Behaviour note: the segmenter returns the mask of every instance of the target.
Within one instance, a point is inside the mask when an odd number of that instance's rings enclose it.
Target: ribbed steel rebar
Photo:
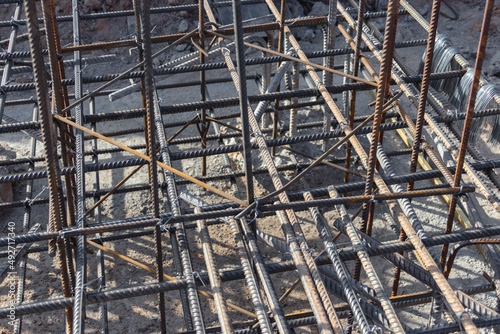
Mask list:
[[[231,219],[229,224],[236,243],[236,245],[247,287],[258,318],[260,329],[263,333],[272,333],[270,320],[267,314],[264,302],[259,289],[256,276],[252,269],[250,261],[250,257],[246,248],[237,223],[235,220]]]
[[[431,72],[434,49],[438,23],[441,0],[434,0],[433,2],[431,14],[431,20],[424,66],[423,77],[417,114],[416,128],[410,164],[410,172],[416,172],[417,160],[420,148],[422,136],[424,119],[425,108],[427,101],[427,95],[430,82],[429,77]],[[409,183],[407,189],[411,191],[414,185],[413,183]]]
[[[165,282],[160,285],[156,283],[152,284],[149,283],[138,287],[123,289],[120,288],[109,291],[109,294],[103,293],[88,293],[88,299],[90,303],[94,303],[129,297],[136,295],[153,294],[161,290],[168,291],[179,289],[185,287],[185,281],[181,280],[174,282]],[[463,231],[445,235],[441,235],[433,239],[431,243],[429,239],[425,242],[427,247],[444,243],[479,238],[485,235],[491,235],[500,234],[500,227],[489,228]],[[55,299],[50,301],[26,303],[15,310],[17,315],[44,312],[63,308],[72,303],[73,297],[62,299]],[[295,267],[292,261],[266,263],[267,270],[271,273],[276,273],[294,269]],[[222,281],[236,280],[244,277],[242,269],[229,269],[221,271],[221,277]],[[489,289],[481,286],[464,289],[464,292],[471,293],[480,293],[484,291],[491,291],[491,284]],[[356,250],[340,253],[341,260],[353,259],[356,257]],[[328,264],[330,260],[326,257],[320,257],[315,261],[320,265]],[[9,308],[0,309],[0,318],[5,317],[10,313]],[[402,250],[394,247],[391,247],[384,253],[389,254]],[[206,274],[200,273],[200,279],[209,280]],[[406,242],[409,247],[408,250],[412,247],[410,243]],[[370,240],[368,236],[364,236],[365,239]],[[370,254],[375,248],[370,248]],[[380,247],[384,249],[387,245]],[[342,227],[338,224],[337,227]]]
[[[467,151],[467,146],[469,138],[472,121],[474,114],[474,110],[484,57],[491,20],[493,14],[494,0],[488,0],[485,7],[479,43],[474,70],[474,77],[470,92],[467,108],[466,118],[464,124],[457,161],[457,168],[455,172],[453,186],[460,186],[462,175],[464,162]],[[453,226],[455,211],[458,200],[458,196],[453,196],[449,206],[447,223],[446,226],[445,233],[450,233]],[[448,255],[448,244],[443,246],[441,257],[441,264],[444,268],[445,261]],[[467,330],[467,324],[464,324],[465,329]]]
[[[191,275],[186,277],[189,281],[189,290],[192,296],[188,297],[188,289],[181,289],[180,295],[185,323],[188,329],[192,329],[194,324],[194,317],[198,317],[198,330],[199,326],[200,312],[197,303],[199,303],[196,293],[195,283],[193,277],[192,269],[187,268],[187,272],[191,271]],[[184,275],[184,265],[190,265],[189,254],[186,254],[186,250],[180,248],[181,239],[184,243],[184,237],[185,230],[182,223],[177,223],[175,231],[168,231],[172,245],[172,250],[174,254],[174,263],[179,274]],[[159,103],[155,93],[155,99],[154,108],[156,132],[158,136],[158,141],[160,145],[160,152],[162,159],[167,165],[171,166],[170,153]],[[170,211],[173,216],[179,216],[182,214],[179,202],[174,175],[169,171],[164,170],[166,185],[166,191],[170,206]],[[194,304],[195,315],[191,314],[193,307],[189,307]],[[177,230],[180,229],[180,238]],[[193,288],[195,295],[193,295]]]
[[[363,267],[375,291],[392,329],[396,332],[404,333],[405,332],[401,323],[392,305],[389,300],[389,297],[384,290],[380,280],[371,262],[359,236],[355,229],[354,225],[344,206],[340,204],[337,208],[340,214],[347,233],[353,245],[353,247],[356,251],[359,262]],[[329,188],[330,195],[332,198],[336,198],[340,195],[333,186]],[[359,279],[359,277],[354,277],[355,279]]]
[[[26,268],[28,257],[26,253],[19,262],[19,278],[17,287],[16,304],[17,305],[21,304],[24,300],[26,273],[27,273]],[[26,206],[24,212],[22,233],[23,232],[29,231],[30,227],[31,219],[32,215],[30,206]],[[28,201],[33,195],[33,182],[31,181],[26,184],[25,197]],[[12,331],[16,334],[21,334],[23,317],[19,317],[16,322]],[[30,145],[30,150],[29,157],[32,158],[36,155],[36,140],[33,138],[31,138]],[[33,109],[33,121],[36,121],[38,118],[38,109],[36,104]],[[31,161],[29,168],[32,171],[35,167],[35,163]]]
[[[316,227],[323,241],[327,254],[331,261],[336,274],[340,280],[341,286],[346,297],[346,299],[353,313],[354,318],[359,326],[361,333],[367,333],[370,328],[366,318],[362,310],[357,297],[352,288],[347,271],[340,259],[338,255],[339,250],[332,241],[332,237],[331,232],[324,220],[324,218],[317,208],[311,207],[309,211],[316,225]],[[304,196],[307,201],[314,200],[310,192],[305,192]],[[303,181],[305,188],[308,188],[307,184]]]
[[[85,315],[86,309],[85,286],[87,274],[86,243],[86,236],[82,235],[77,238],[76,261],[75,288],[75,296],[73,326],[73,333],[80,334],[85,332]],[[85,167],[84,146],[84,132],[76,130],[76,150],[77,154],[76,161],[76,226],[83,229],[86,225],[86,220],[85,215],[86,211],[85,204]],[[75,89],[75,98],[77,99],[81,97],[83,89],[81,82],[81,55],[79,51],[75,51],[74,56],[75,65],[74,67]],[[80,45],[80,23],[78,17],[78,1],[72,1],[73,14],[73,45]],[[76,121],[78,124],[83,125],[83,115],[84,113],[82,105],[78,105],[75,109]]]
[[[399,219],[402,227],[410,240],[417,250],[418,255],[422,258],[428,269],[438,284],[443,294],[447,300],[456,317],[464,311],[463,306],[453,293],[453,291],[434,261],[426,248],[418,248],[422,241],[421,241],[413,227],[404,215],[399,215],[398,219]],[[387,189],[386,185],[375,177],[378,188],[386,190]],[[346,18],[349,24],[354,24],[353,18],[349,16],[349,14],[344,12],[343,14]],[[465,314],[464,319],[472,328],[472,332],[474,332],[474,327],[469,317]],[[364,40],[369,41],[368,35],[364,33]],[[394,208],[399,209],[394,206],[391,204]]]
[[[246,74],[244,56],[243,34],[242,19],[241,0],[233,0],[233,18],[236,42],[237,68],[237,83],[240,106],[240,110],[242,126],[242,131],[243,151],[247,202],[250,203],[254,201],[254,188],[253,177],[252,154],[250,146],[250,133],[251,129],[249,125],[248,113],[247,112],[248,107]],[[204,15],[204,13],[200,13],[200,15]]]
[[[12,59],[7,59],[4,67],[1,80],[0,82],[0,86],[5,86],[9,80],[12,71],[13,61]],[[12,53],[15,47],[18,31],[18,25],[11,25],[11,33],[9,38],[9,42],[6,53]],[[0,95],[0,125],[2,122],[4,112],[5,104],[7,97],[6,93],[2,92]],[[21,16],[22,12],[22,6],[21,2],[17,2],[16,8],[12,17],[13,20],[19,20]]]
[[[100,334],[109,334],[108,317],[108,308],[106,302],[101,302],[99,306]],[[101,249],[98,249],[97,254],[98,259],[97,272],[101,286],[103,289],[106,285],[106,275],[104,253]],[[100,197],[98,193],[100,189],[100,184],[99,169],[95,169],[95,174],[92,198],[93,196],[94,203],[99,201]],[[94,139],[92,142],[92,163],[97,165],[99,161],[97,152],[98,150],[98,140]],[[91,98],[89,102],[89,112],[91,115],[96,113],[95,104],[95,98]],[[96,222],[101,222],[101,208],[97,207],[93,212]],[[93,240],[101,245],[104,243],[100,234],[96,234],[99,240]],[[97,128],[96,123],[92,123],[90,128],[96,132]],[[79,7],[73,7],[73,11]]]
[[[358,76],[359,72],[361,48],[363,28],[364,22],[363,23],[365,12],[365,0],[360,0],[358,7],[358,14],[356,31],[355,48],[354,58],[352,64],[348,64],[350,68],[352,65],[352,75]],[[354,125],[355,110],[357,93],[355,90],[350,93],[349,108],[350,106],[349,115],[349,126],[352,128]],[[346,154],[346,168],[350,170],[351,157],[352,151],[350,142],[348,144]],[[346,184],[349,180],[349,173],[346,172],[344,176],[344,181]]]
[[[49,224],[49,231],[55,232],[63,228],[63,220],[64,210],[60,191],[62,191],[60,175],[55,157],[57,152],[53,130],[52,120],[49,109],[48,96],[48,92],[44,76],[44,68],[43,57],[41,51],[41,44],[37,16],[36,5],[34,0],[23,0],[26,15],[33,68],[33,73],[36,84],[37,99],[40,116],[41,126],[48,177],[50,205]],[[59,259],[59,265],[64,296],[68,298],[71,294],[70,279],[68,270],[67,255],[65,251],[65,241],[58,242],[57,251]],[[66,307],[66,331],[71,332],[72,328],[73,312],[71,304]],[[54,255],[56,251],[56,241],[52,239],[49,243],[49,253]]]
[[[368,159],[367,174],[365,191],[365,195],[370,195],[373,191],[376,160],[376,154],[379,141],[380,127],[383,117],[384,102],[388,92],[391,74],[395,40],[396,36],[399,4],[399,0],[388,2],[388,14],[385,27],[385,33],[383,42],[382,55],[376,98],[375,115],[371,137],[369,154]],[[371,233],[371,228],[375,203],[371,202],[363,205],[362,225],[361,231]],[[355,269],[355,278],[359,277],[359,271]]]
[[[222,332],[224,334],[235,333],[229,317],[227,306],[222,287],[218,268],[214,260],[214,253],[207,226],[203,220],[199,220],[197,223],[203,250],[206,265],[211,287],[213,292],[217,312],[220,324],[221,324]]]

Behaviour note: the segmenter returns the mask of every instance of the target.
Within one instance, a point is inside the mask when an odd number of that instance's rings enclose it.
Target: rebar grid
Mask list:
[[[233,0],[229,2],[203,1],[190,5],[152,7],[148,0],[132,0],[133,10],[83,14],[81,1],[73,0],[71,15],[57,15],[55,0],[1,0],[13,12],[11,21],[0,21],[2,73],[0,85],[0,136],[7,144],[19,139],[28,148],[25,155],[0,161],[0,186],[14,186],[14,198],[0,202],[0,273],[1,285],[0,326],[16,333],[34,331],[32,319],[44,319],[45,311],[60,319],[37,332],[110,333],[125,328],[157,333],[294,333],[299,326],[318,333],[474,333],[500,325],[500,256],[498,219],[484,217],[499,217],[500,191],[495,169],[500,167],[500,160],[483,156],[468,142],[473,120],[500,115],[500,108],[474,110],[477,92],[488,84],[481,74],[494,0],[487,0],[466,113],[457,111],[446,91],[435,88],[433,82],[460,78],[472,67],[459,52],[452,57],[456,70],[432,73],[441,0],[434,0],[429,24],[406,0],[390,0],[386,11],[368,12],[369,0],[327,0],[321,16],[296,16],[291,0]],[[88,44],[81,37],[90,22],[121,22],[133,18],[133,35]],[[181,10],[199,18],[193,30],[183,33],[156,32],[156,27],[165,15],[180,15]],[[486,262],[483,273],[462,264],[474,277],[463,283],[452,268],[471,249],[475,244]],[[422,75],[416,75],[397,52],[426,45]],[[413,20],[424,29],[412,40],[400,41],[397,32],[401,17]],[[317,25],[323,34],[321,49],[312,50],[299,38]],[[127,300],[134,312],[116,320],[122,300]],[[126,207],[126,198],[142,199],[140,213]],[[436,222],[428,222],[425,204],[437,206]],[[58,284],[32,280],[49,272],[56,275]],[[16,79],[32,71],[33,81],[19,83]],[[258,7],[262,16],[249,18],[246,12]],[[374,23],[375,19],[386,21],[382,32]],[[70,28],[71,45],[62,45]],[[230,23],[222,11],[232,7]],[[185,44],[195,52],[179,54]],[[455,219],[464,227],[453,230]],[[130,272],[119,272],[124,262]],[[126,47],[133,56],[124,57]],[[121,109],[132,104],[136,109]]]

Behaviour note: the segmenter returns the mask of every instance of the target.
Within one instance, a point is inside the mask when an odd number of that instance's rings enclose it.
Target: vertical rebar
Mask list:
[[[205,41],[205,29],[204,25],[205,25],[204,1],[200,0],[199,1],[198,11],[199,15],[199,34],[199,44],[202,50],[204,49]],[[206,110],[203,106],[201,109],[201,118],[200,129],[201,145],[202,149],[206,148],[206,137],[208,133],[209,125],[207,121],[206,114]],[[200,74],[200,95],[201,101],[206,101],[206,78],[205,71],[201,69]],[[202,175],[205,176],[207,172],[207,157],[203,155],[202,160]],[[199,52],[200,64],[205,64],[205,57],[204,53],[200,50]]]
[[[475,64],[473,81],[471,86],[465,119],[463,129],[459,152],[458,154],[453,186],[456,187],[460,186],[464,163],[465,157],[467,152],[467,148],[474,111],[481,73],[491,20],[493,14],[494,0],[487,0],[484,13],[476,60]],[[450,203],[446,225],[445,234],[447,234],[451,232],[455,215],[455,211],[458,200],[458,196],[454,194]],[[443,246],[440,263],[443,268],[444,266],[448,251],[449,244],[444,244]]]
[[[4,86],[8,83],[11,73],[11,71],[14,61],[13,59],[8,59],[5,64],[3,71],[2,77],[0,82],[0,86]],[[18,24],[12,24],[11,29],[11,33],[9,39],[9,43],[6,51],[8,54],[14,52],[18,31]],[[2,124],[3,115],[5,106],[5,103],[7,98],[6,94],[3,90],[0,94],[0,124]],[[12,17],[13,20],[18,20],[21,18],[22,10],[22,6],[21,2],[17,2],[16,8]]]
[[[285,46],[285,39],[286,37],[284,33],[285,29],[285,21],[287,4],[287,0],[281,0],[280,16],[279,23],[280,25],[278,41],[278,52],[283,53]],[[280,99],[276,99],[275,104],[275,110],[273,114],[273,129],[272,136],[274,140],[278,137],[279,125],[279,111]],[[273,156],[276,154],[276,147],[272,147],[271,152]],[[281,62],[277,62],[277,69],[279,69]],[[280,86],[278,84],[277,92],[281,91],[280,90]]]
[[[150,159],[149,169],[150,195],[152,205],[153,217],[159,219],[159,202],[157,168],[155,122],[155,114],[154,110],[155,106],[154,97],[155,91],[151,43],[150,2],[147,0],[140,1],[141,29],[143,41],[144,62],[144,83],[146,98],[146,108],[147,118],[146,137],[148,142],[147,147],[148,155]],[[158,282],[164,282],[163,269],[162,242],[160,226],[156,225],[154,235],[156,252],[157,278]],[[161,333],[166,333],[165,297],[163,292],[159,292],[159,316]]]
[[[61,113],[65,106],[69,104],[66,86],[62,85],[62,81],[64,78],[64,69],[61,54],[61,48],[57,23],[55,15],[55,6],[53,1],[43,0],[41,4],[46,32],[46,36],[48,48],[48,56],[50,67],[51,84],[52,92],[48,94],[52,96],[52,105],[54,113]],[[73,128],[65,124],[60,124],[59,129],[59,136],[63,139],[60,141],[62,162],[64,167],[74,166],[76,162],[75,159],[74,148],[76,144],[74,140],[73,132]],[[74,175],[64,175],[67,199],[66,204],[68,218],[63,221],[67,222],[67,226],[72,226],[76,224],[76,180]],[[74,272],[71,249],[67,246],[68,267],[71,282],[74,282]],[[70,116],[69,111],[63,116]],[[66,214],[65,210],[62,214]]]
[[[434,0],[432,6],[430,28],[428,36],[426,55],[422,81],[419,99],[419,104],[417,110],[417,118],[410,164],[410,173],[415,172],[417,167],[419,153],[422,142],[422,134],[424,122],[424,117],[427,100],[427,95],[430,82],[429,78],[432,71],[432,63],[437,29],[440,9],[441,0]],[[400,267],[396,267],[393,280],[392,297],[397,295],[401,271]],[[406,233],[401,229],[399,240],[402,241],[406,239]],[[407,191],[413,191],[414,182],[408,182]]]
[[[76,252],[75,298],[74,308],[73,333],[78,334],[85,332],[85,309],[86,305],[85,284],[87,271],[86,270],[86,235],[81,235],[77,237]],[[85,196],[85,169],[84,146],[84,135],[83,131],[77,129],[76,132],[76,194],[76,224],[77,228],[84,228],[86,219]],[[81,98],[82,94],[81,57],[80,51],[74,51],[74,76],[75,84],[74,88],[75,100]],[[80,45],[80,28],[78,4],[77,0],[72,0],[73,22],[73,45],[76,46]],[[80,125],[84,123],[84,118],[83,104],[80,104],[75,107],[76,123]]]
[[[254,200],[254,188],[253,181],[252,158],[250,138],[250,128],[248,116],[247,92],[246,79],[246,71],[244,57],[244,48],[242,19],[241,6],[241,0],[233,0],[232,5],[235,36],[236,43],[237,65],[238,82],[239,88],[238,93],[240,104],[240,109],[242,125],[243,149],[243,153],[245,164],[245,174],[247,202],[251,204]]]
[[[49,187],[50,214],[49,215],[49,231],[55,232],[63,228],[63,205],[60,191],[61,187],[60,173],[58,169],[56,139],[54,135],[54,126],[49,109],[48,93],[45,76],[45,66],[43,58],[37,14],[36,8],[36,4],[34,0],[23,0],[26,16],[26,23],[28,31],[36,93],[40,120],[40,127],[42,134]],[[68,272],[68,265],[65,250],[65,244],[64,240],[59,240],[57,250],[61,275],[61,280],[64,298],[71,296],[71,290]],[[67,332],[72,332],[72,325],[73,311],[71,307],[66,307],[66,328]],[[55,256],[56,248],[56,241],[52,239],[49,243],[49,253]]]
[[[391,75],[392,63],[397,26],[399,4],[399,0],[390,0],[388,6],[385,33],[383,45],[382,57],[377,92],[374,121],[372,131],[372,139],[370,145],[365,191],[364,195],[371,195],[373,191],[373,184],[375,172],[376,157],[377,145],[379,141],[380,125],[382,120],[383,108],[387,91],[389,87],[389,82]],[[362,228],[360,229],[364,232],[371,229],[371,223],[370,218],[373,219],[374,206],[374,202],[372,201],[363,205]]]
[[[359,73],[361,50],[362,36],[363,32],[365,0],[359,0],[358,10],[358,14],[356,31],[355,46],[355,50],[353,62],[352,74],[357,77]],[[356,100],[357,90],[352,90],[351,95],[350,102],[349,125],[352,129],[354,126],[354,120],[355,114]],[[352,148],[350,143],[347,143],[346,156],[346,168],[350,170]],[[344,176],[344,181],[345,183],[349,182],[349,177],[350,173],[346,172]]]
[[[98,249],[97,254],[98,261],[97,268],[97,277],[99,278],[101,290],[106,286],[106,276],[104,252],[100,249]],[[100,330],[100,334],[108,334],[109,330],[108,325],[108,315],[107,302],[101,302],[99,305]],[[94,194],[93,198],[95,204],[98,202],[101,197],[96,194],[100,189],[100,184],[99,169],[97,168],[95,172],[95,176],[93,188]],[[98,140],[94,139],[92,142],[92,163],[98,166],[99,161],[97,152],[98,150]],[[89,101],[89,111],[90,115],[96,115],[95,100],[93,96]],[[94,211],[94,218],[97,223],[101,222],[101,207],[97,206]],[[91,125],[91,130],[96,131],[97,127],[94,121]],[[97,234],[97,238],[101,239],[101,234]],[[102,245],[102,240],[98,243]]]
[[[19,276],[17,288],[16,305],[20,305],[24,299],[26,272],[26,266],[28,258],[27,254],[21,257],[19,264]],[[31,218],[31,212],[32,210],[30,202],[33,192],[33,180],[30,180],[26,185],[25,197],[27,202],[26,203],[24,215],[22,232],[25,233],[29,231]],[[31,160],[36,156],[36,139],[32,137],[30,141],[30,151],[29,156]],[[16,334],[20,334],[22,329],[22,316],[19,316],[14,326],[13,332]],[[33,112],[32,121],[38,121],[38,109],[36,103],[33,108]],[[35,167],[35,163],[31,161],[29,165],[28,171],[34,171]]]
[[[423,74],[419,100],[417,111],[416,130],[413,145],[410,163],[410,173],[415,172],[417,167],[419,153],[422,140],[422,133],[424,122],[424,116],[427,99],[427,95],[430,82],[429,78],[432,71],[432,64],[439,17],[441,0],[434,0],[432,7],[429,33],[428,36],[426,53]],[[408,182],[407,191],[412,191],[414,187],[414,182]]]
[[[208,229],[204,220],[198,220],[197,222],[199,235],[201,240],[204,257],[213,294],[220,325],[223,334],[227,334],[234,333],[234,330],[228,314],[228,310],[221,283],[220,274],[214,259],[213,249]],[[196,208],[195,213],[201,212],[200,208]]]

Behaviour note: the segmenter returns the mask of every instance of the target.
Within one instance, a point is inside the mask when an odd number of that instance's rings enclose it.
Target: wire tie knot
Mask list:
[[[464,329],[462,323],[462,318],[463,314],[467,313],[469,316],[470,318],[472,311],[472,310],[468,308],[465,308],[458,316],[458,322],[459,324],[460,330],[462,333]]]
[[[100,281],[102,281],[103,276],[100,276],[95,279],[86,283],[81,285],[82,286],[77,286],[76,285],[75,290],[81,290],[84,295],[86,295],[86,288],[95,282],[99,280]],[[101,284],[99,288],[100,290],[101,286]]]
[[[100,284],[97,290],[97,292],[101,292],[105,290],[107,287],[104,283],[103,285],[104,279],[101,275],[101,277]]]
[[[81,73],[88,67],[89,63],[87,59],[85,59],[83,60],[84,66],[84,67],[79,70],[79,73]]]
[[[170,150],[169,150],[168,146],[162,146],[160,150],[160,154],[165,154],[163,153],[170,154]]]
[[[256,217],[252,218],[254,219],[244,218],[242,219],[247,223],[245,224],[249,225],[255,222],[256,221]]]
[[[322,251],[314,257],[313,261],[316,261],[319,257],[325,253],[326,249]]]
[[[173,217],[173,215],[171,215],[167,218],[169,219],[166,219],[166,216],[162,216],[157,224],[157,226],[159,226],[161,231],[166,232],[170,232],[170,224],[168,227],[167,225]]]
[[[254,213],[255,219],[260,216],[260,211],[258,210],[259,208],[259,199],[255,199],[255,204]]]
[[[189,275],[192,275],[193,277],[193,278],[197,279],[201,282],[203,286],[206,286],[206,283],[205,282],[199,273],[200,272],[194,271],[186,273]]]
[[[372,194],[372,198],[368,201],[370,202],[374,202],[372,203],[377,204],[379,202],[376,198],[376,195],[374,194]]]
[[[35,201],[36,200],[43,194],[43,192],[49,188],[48,186],[43,186],[42,190],[32,199],[29,201],[28,205],[30,208]]]
[[[468,200],[468,197],[466,192],[464,192],[464,185],[461,185],[460,188],[460,190],[455,194],[454,195],[455,198],[462,197],[465,201]]]
[[[60,243],[58,242],[62,241],[60,240],[64,238],[64,234],[65,234],[64,230],[61,230],[61,232],[60,230],[56,239],[56,243]]]
[[[330,243],[331,244],[328,244],[325,248],[325,250],[328,250],[329,249],[337,254],[340,254],[341,250],[336,247],[335,245]],[[321,255],[324,251],[318,255],[318,258],[320,254]]]
[[[352,324],[350,324],[348,325],[343,332],[343,334],[346,334],[352,332],[352,330],[357,324],[357,322],[356,322]]]
[[[290,253],[293,253],[298,250],[303,250],[312,254],[315,250],[313,248],[301,247],[296,247],[298,248],[294,248],[290,250]]]
[[[363,251],[366,250],[365,246],[365,242],[363,241],[359,241],[359,242],[354,243],[353,242],[352,247],[355,252]]]
[[[11,27],[19,27],[19,23],[15,22],[14,18],[15,17],[11,16],[11,19],[9,23],[10,23]]]
[[[307,252],[313,253],[314,251],[314,249],[313,248],[309,248],[305,246],[301,247],[297,247],[290,250],[290,252],[291,254],[298,250],[303,250]],[[304,237],[292,237],[291,239],[290,237],[289,243],[302,241],[305,245],[306,243]]]
[[[373,325],[375,326],[371,326],[366,333],[369,334],[382,334],[383,332],[381,328],[377,326]]]
[[[286,21],[284,25],[290,27],[294,25],[301,17],[299,17],[301,16],[297,17],[290,23],[286,23]],[[281,28],[281,25],[280,26]]]
[[[265,138],[263,134],[262,133],[257,131],[254,131],[250,133],[250,136],[256,137],[260,137],[264,139]]]
[[[341,121],[341,123],[340,121],[337,127],[337,128],[342,129],[343,127],[349,125],[345,122]]]

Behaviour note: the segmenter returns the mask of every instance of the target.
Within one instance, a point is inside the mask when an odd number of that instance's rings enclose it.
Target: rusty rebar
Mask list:
[[[473,81],[470,89],[470,93],[467,108],[466,118],[464,123],[460,147],[457,159],[457,168],[455,172],[453,186],[456,187],[460,186],[464,163],[465,157],[467,152],[467,148],[474,111],[481,73],[490,26],[491,20],[493,14],[494,0],[488,0],[485,7],[481,30],[474,71]],[[455,211],[458,200],[458,196],[453,196],[449,206],[448,215],[444,234],[450,233],[453,227],[453,223],[455,216]],[[448,245],[444,244],[442,250],[440,263],[443,268],[444,266],[448,251]]]

